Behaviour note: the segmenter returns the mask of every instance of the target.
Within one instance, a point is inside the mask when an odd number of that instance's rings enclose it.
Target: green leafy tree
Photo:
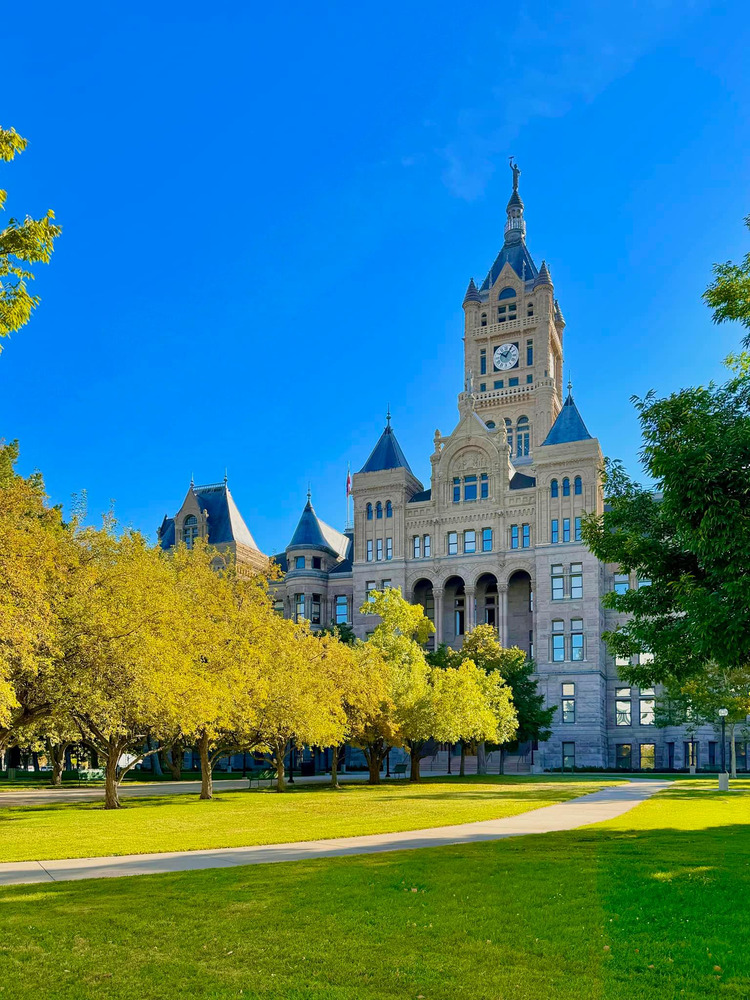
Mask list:
[[[10,217],[7,225],[0,233],[0,337],[6,336],[22,327],[29,321],[32,311],[39,303],[39,298],[28,291],[27,283],[35,277],[29,266],[39,262],[48,263],[53,251],[54,241],[61,233],[60,227],[54,223],[54,213],[50,210],[41,219],[34,219],[28,216],[22,221]],[[0,129],[0,160],[9,162],[26,149],[27,141],[13,129]],[[7,195],[6,190],[0,190],[0,210],[4,207]]]
[[[750,330],[750,252],[748,252],[739,265],[730,261],[714,265],[714,280],[704,294],[704,299],[712,309],[714,321],[720,323],[727,321],[737,321]],[[744,346],[750,348],[750,332],[744,337]],[[744,221],[746,226],[750,229],[750,214]]]

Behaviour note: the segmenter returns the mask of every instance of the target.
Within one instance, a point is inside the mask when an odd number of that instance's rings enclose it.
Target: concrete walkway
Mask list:
[[[0,885],[62,881],[164,873],[375,853],[472,843],[525,835],[569,830],[617,817],[670,785],[669,781],[639,780],[625,785],[604,789],[567,802],[537,809],[514,817],[404,832],[241,848],[188,851],[108,857],[30,862],[13,862],[0,864]]]

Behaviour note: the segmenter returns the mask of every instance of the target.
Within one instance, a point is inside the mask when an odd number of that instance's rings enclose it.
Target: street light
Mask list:
[[[726,719],[729,711],[725,708],[720,708],[717,713],[721,719],[721,761],[722,773],[720,777],[719,786],[720,790],[728,790],[728,778],[726,770],[726,750],[725,733]]]

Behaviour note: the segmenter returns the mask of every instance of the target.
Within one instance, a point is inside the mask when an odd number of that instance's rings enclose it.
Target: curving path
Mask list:
[[[627,784],[601,790],[567,802],[540,808],[514,817],[404,832],[260,846],[79,859],[0,863],[0,885],[47,882],[153,874],[333,857],[463,844],[533,834],[570,830],[611,819],[625,813],[657,792],[670,786],[671,781],[637,780]]]

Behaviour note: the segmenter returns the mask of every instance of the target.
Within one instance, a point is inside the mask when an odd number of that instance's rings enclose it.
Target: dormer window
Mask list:
[[[185,517],[183,524],[183,539],[187,547],[192,549],[199,532],[197,517],[191,514]]]

